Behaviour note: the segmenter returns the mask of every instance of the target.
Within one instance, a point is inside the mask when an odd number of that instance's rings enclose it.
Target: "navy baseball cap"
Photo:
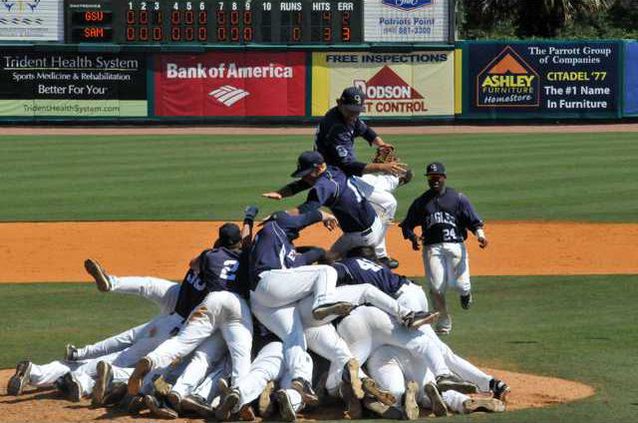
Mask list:
[[[426,168],[426,172],[425,174],[426,176],[431,175],[441,175],[446,176],[446,170],[444,165],[440,162],[433,162],[429,164],[428,164]]]
[[[340,99],[340,104],[350,111],[357,112],[362,112],[364,108],[364,104],[365,96],[363,92],[359,88],[355,87],[347,87],[342,93]]]
[[[240,228],[236,224],[232,223],[224,223],[219,229],[219,239],[220,245],[225,247],[229,247],[241,241],[241,235]]]
[[[305,176],[314,170],[315,167],[325,162],[324,158],[319,152],[315,151],[305,151],[298,157],[297,170],[292,173],[290,177],[299,178]]]

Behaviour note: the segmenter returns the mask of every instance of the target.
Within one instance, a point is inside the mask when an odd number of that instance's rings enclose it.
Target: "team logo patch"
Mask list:
[[[353,85],[360,89],[365,95],[367,100],[366,105],[366,111],[407,113],[427,111],[424,96],[399,76],[399,75],[387,65],[382,68],[371,78],[367,81],[361,80],[357,80],[353,81]]]
[[[236,103],[246,97],[250,95],[250,93],[242,89],[229,85],[225,85],[210,92],[209,95],[213,97],[217,101],[227,107],[232,107]]]
[[[423,7],[432,5],[434,2],[434,0],[382,0],[382,4],[391,7],[399,9],[406,11],[412,11]]]
[[[538,73],[510,46],[506,46],[478,75],[476,81],[476,99],[478,107],[534,107],[539,105],[540,95],[540,81]]]

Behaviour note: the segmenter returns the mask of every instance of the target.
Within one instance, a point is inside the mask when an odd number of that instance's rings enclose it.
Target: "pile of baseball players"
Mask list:
[[[251,421],[257,416],[293,422],[299,414],[323,405],[342,401],[346,417],[354,420],[370,413],[386,418],[415,420],[426,410],[439,417],[450,413],[503,412],[509,388],[504,382],[489,375],[455,353],[438,337],[451,332],[452,324],[445,297],[448,286],[457,289],[463,309],[471,308],[472,296],[465,240],[469,231],[475,234],[481,248],[487,246],[483,223],[466,197],[446,185],[446,171],[442,163],[434,162],[425,167],[429,189],[414,201],[400,227],[415,251],[422,248],[433,311],[421,286],[392,271],[400,264],[386,253],[385,236],[398,207],[392,191],[411,180],[412,174],[401,162],[367,163],[356,161],[353,142],[359,135],[375,147],[392,148],[358,117],[364,106],[364,94],[350,86],[319,124],[313,151],[302,152],[292,176],[295,180],[279,190],[262,194],[276,200],[308,190],[306,200],[294,209],[272,213],[260,222],[253,237],[257,207],[246,207],[242,228],[232,222],[223,224],[213,245],[189,261],[182,284],[152,277],[122,277],[109,274],[96,260],[86,259],[85,268],[101,292],[139,295],[157,304],[161,311],[148,322],[83,348],[67,344],[64,359],[41,365],[22,360],[8,384],[8,394],[20,395],[26,387],[56,387],[73,402],[90,397],[93,408],[118,406],[135,415],[147,411],[159,418],[194,417]],[[294,246],[302,230],[321,222],[329,231],[339,227],[342,234],[329,250],[314,246]],[[420,238],[413,230],[420,225]]]

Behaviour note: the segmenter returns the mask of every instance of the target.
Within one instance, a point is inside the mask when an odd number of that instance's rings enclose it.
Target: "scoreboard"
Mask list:
[[[254,44],[293,45],[298,44],[337,45],[361,44],[363,40],[363,0],[357,0],[128,0],[65,0],[65,43],[107,43],[139,45],[158,44],[201,44],[246,45]]]

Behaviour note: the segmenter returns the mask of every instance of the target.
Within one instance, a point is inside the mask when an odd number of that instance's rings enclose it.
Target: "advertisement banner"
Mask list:
[[[305,99],[306,77],[306,55],[302,52],[277,53],[273,52],[221,52],[192,55],[160,55],[156,57],[155,70],[155,115],[163,116],[302,116],[306,114]]]
[[[312,116],[322,116],[331,107],[335,105],[335,99],[339,97],[344,88],[353,85],[359,87],[366,95],[366,108],[362,114],[366,116],[391,117],[436,116],[449,116],[454,114],[454,51],[419,51],[409,53],[353,52],[313,53],[312,76]]]
[[[63,0],[0,0],[0,41],[63,41]]]
[[[625,44],[625,72],[624,115],[629,116],[634,116],[638,115],[638,42],[632,41]]]
[[[450,29],[449,9],[450,5],[450,0],[365,0],[364,7],[364,42],[448,42]]]
[[[62,116],[85,117],[134,117],[147,116],[146,61],[142,55],[84,53],[35,52],[15,50],[5,50],[0,56],[0,116]]]
[[[617,115],[619,108],[619,44],[615,42],[588,41],[584,42],[476,43],[470,43],[468,47],[468,82],[469,106],[464,112],[464,116],[505,116],[514,114],[535,117],[565,116],[570,117],[612,117]]]

